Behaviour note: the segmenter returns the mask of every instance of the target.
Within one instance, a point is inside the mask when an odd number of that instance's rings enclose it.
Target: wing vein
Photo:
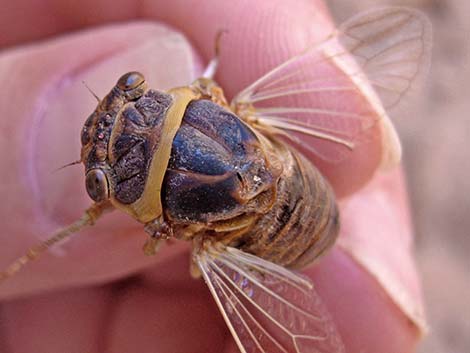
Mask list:
[[[225,260],[224,264],[231,268],[233,271],[237,271],[259,287],[272,297],[275,298],[287,306],[301,314],[314,320],[321,321],[321,318],[311,314],[292,304],[288,302],[282,297],[268,288],[262,284],[255,278],[247,273],[247,272],[240,268],[235,267],[231,262]],[[260,310],[264,310],[248,296],[245,292],[241,291],[241,292],[246,298],[248,300],[255,306]],[[219,273],[226,277],[228,280],[233,282],[220,268],[219,266],[215,265],[220,272]],[[280,324],[274,319],[273,319],[275,323]]]
[[[268,269],[261,266],[256,262],[260,260],[258,257],[230,247],[227,247],[227,252],[237,256],[241,258],[252,267],[261,273],[269,274],[286,283],[296,288],[306,295],[313,287],[311,282],[292,272],[287,270],[284,268],[276,265],[274,270],[273,268]],[[223,254],[220,254],[228,261],[230,261],[230,258]]]
[[[220,284],[228,291],[229,291],[232,296],[245,313],[260,330],[279,348],[286,353],[288,352],[274,337],[267,332],[247,309],[236,295],[230,288],[222,279],[218,274],[214,273],[220,281]],[[259,349],[265,352],[263,348],[261,347],[261,343],[257,340],[252,331],[245,321],[233,302],[231,300],[229,304],[233,307],[231,308],[236,311],[240,320],[241,320],[252,338],[256,343]],[[232,283],[232,284],[237,292],[244,294],[243,293],[239,288]],[[223,290],[224,295],[228,298],[230,296]]]
[[[242,353],[249,353],[245,349],[232,323],[225,310],[224,306],[219,297],[212,281],[209,276],[209,272],[207,266],[206,260],[201,257],[201,255],[196,256],[197,262],[201,270],[201,272],[205,282],[209,289],[224,319],[224,320],[228,327],[238,347]]]

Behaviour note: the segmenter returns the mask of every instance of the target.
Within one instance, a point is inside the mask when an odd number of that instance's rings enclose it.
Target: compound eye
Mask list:
[[[117,85],[120,89],[124,91],[128,91],[134,89],[138,87],[143,83],[145,82],[145,78],[144,77],[141,73],[137,72],[130,72],[125,74],[118,80]]]
[[[109,187],[107,178],[105,173],[100,169],[91,169],[86,176],[86,189],[89,196],[96,202],[100,202],[106,200],[109,196]]]

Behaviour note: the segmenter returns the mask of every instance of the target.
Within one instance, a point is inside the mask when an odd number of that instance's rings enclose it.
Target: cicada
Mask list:
[[[215,300],[241,352],[248,353],[271,353],[344,352],[343,344],[331,318],[309,279],[293,271],[313,263],[334,244],[339,230],[339,215],[333,190],[318,169],[298,151],[307,149],[326,161],[335,162],[347,157],[351,150],[366,139],[368,129],[384,123],[386,110],[395,106],[425,71],[429,59],[431,29],[427,19],[416,11],[404,8],[382,8],[360,14],[347,21],[328,37],[270,71],[228,102],[221,87],[213,80],[217,65],[217,56],[209,65],[203,76],[189,85],[164,92],[149,87],[143,75],[137,71],[124,74],[86,121],[81,132],[81,161],[85,167],[86,190],[94,202],[79,220],[54,234],[50,239],[32,248],[2,273],[3,280],[14,274],[27,262],[69,235],[93,224],[105,212],[117,209],[126,213],[142,224],[149,236],[144,246],[145,254],[154,254],[159,244],[168,238],[193,242],[191,273],[196,277],[202,276]],[[350,93],[366,97],[371,108],[358,114],[341,100]],[[343,75],[330,74],[338,69]],[[388,161],[399,159],[395,154]]]

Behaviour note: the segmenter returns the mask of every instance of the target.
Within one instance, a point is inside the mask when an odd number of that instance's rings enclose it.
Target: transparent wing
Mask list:
[[[232,107],[241,117],[253,122],[260,128],[271,128],[270,132],[289,132],[286,136],[300,143],[298,134],[302,134],[302,146],[311,150],[328,161],[340,160],[357,144],[368,139],[368,132],[385,114],[385,109],[393,109],[411,89],[418,83],[429,67],[431,44],[431,25],[424,15],[414,10],[400,7],[385,7],[362,13],[348,20],[325,40],[311,47],[269,72],[237,95],[232,102]]]
[[[210,247],[205,251],[195,254],[195,258],[207,285],[212,293],[237,344],[242,353],[344,353],[343,344],[327,311],[309,280],[284,268],[234,248]]]

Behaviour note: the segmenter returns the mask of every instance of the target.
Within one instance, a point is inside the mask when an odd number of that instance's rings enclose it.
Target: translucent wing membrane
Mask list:
[[[313,46],[269,72],[237,95],[232,102],[232,108],[243,118],[254,119],[260,128],[266,127],[275,132],[288,132],[287,136],[300,144],[299,134],[303,135],[301,145],[327,160],[332,162],[340,160],[357,144],[368,140],[368,130],[386,115],[384,109],[390,109],[398,105],[404,95],[411,90],[426,72],[429,65],[431,41],[431,27],[425,16],[418,12],[407,8],[389,7],[374,10],[357,15],[346,22],[324,41]]]
[[[220,309],[242,353],[337,353],[344,352],[342,342],[328,313],[309,280],[280,266],[233,248],[225,248],[221,247],[210,247],[205,251],[194,255],[206,282]]]

